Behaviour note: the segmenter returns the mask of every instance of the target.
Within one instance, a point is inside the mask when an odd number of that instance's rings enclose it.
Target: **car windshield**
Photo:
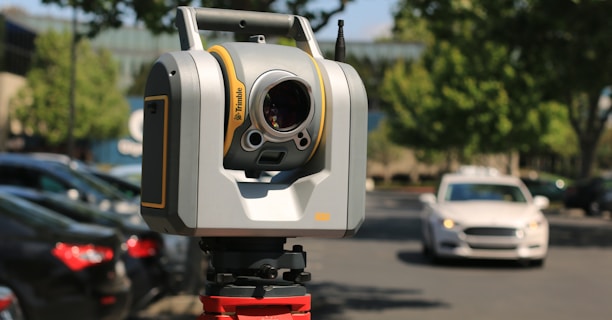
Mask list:
[[[22,199],[6,194],[0,194],[0,210],[1,210],[17,219],[21,220],[30,225],[35,225],[41,227],[54,227],[60,229],[66,229],[75,221],[62,216],[54,212],[43,207]]]
[[[112,213],[100,210],[86,203],[72,200],[61,194],[45,193],[44,197],[41,197],[38,201],[34,200],[34,202],[51,210],[55,211],[80,222],[102,224],[106,226],[110,226],[115,227],[121,224],[120,220]]]
[[[54,171],[58,174],[63,174],[69,181],[80,189],[96,193],[101,199],[107,199],[115,201],[124,200],[126,199],[119,192],[98,179],[87,174],[74,170],[62,165],[54,165]]]
[[[525,203],[527,201],[523,193],[519,187],[514,185],[493,184],[473,183],[453,183],[448,186],[445,197],[445,201],[470,201],[474,200],[493,201],[501,201]]]

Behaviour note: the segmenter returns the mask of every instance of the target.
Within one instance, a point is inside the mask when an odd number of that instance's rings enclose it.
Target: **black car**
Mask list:
[[[125,265],[121,257],[123,238],[115,229],[87,224],[81,224],[28,201],[6,194],[0,194],[0,283],[10,288],[16,295],[26,318],[30,320],[46,319],[124,319],[129,312],[131,301],[130,280],[125,271]]]
[[[565,191],[563,202],[566,208],[576,208],[583,209],[586,215],[593,216],[599,215],[605,211],[612,211],[612,177],[596,177],[579,181],[569,186]]]
[[[112,186],[123,194],[127,199],[133,199],[140,196],[141,190],[140,185],[113,175],[89,165],[82,161],[76,159],[72,159],[64,154],[50,153],[28,153],[27,155],[39,160],[50,162],[63,164],[69,167],[73,170],[92,175],[97,178]]]
[[[90,170],[91,174],[100,179],[111,185],[123,193],[123,195],[129,199],[134,199],[140,196],[141,192],[141,186],[132,182],[112,175],[108,173],[97,170]]]
[[[0,186],[0,193],[7,193],[32,202],[79,222],[106,226],[119,229],[126,239],[125,245],[128,251],[122,256],[132,283],[132,311],[138,311],[164,296],[170,288],[168,271],[166,270],[163,240],[160,234],[151,230],[144,224],[136,225],[120,220],[116,214],[97,210],[96,208],[78,201],[71,200],[62,195],[45,192],[39,192],[35,190],[11,186]]]
[[[0,185],[13,185],[67,195],[72,199],[76,199],[95,205],[102,210],[138,216],[139,212],[139,204],[126,198],[122,193],[91,175],[73,169],[69,166],[58,162],[43,160],[26,154],[0,153]]]
[[[29,153],[23,154],[5,153],[0,155],[0,185],[15,185],[64,194],[75,193],[79,195],[94,194],[94,190],[112,190],[107,199],[114,199],[118,197],[123,200],[102,200],[96,205],[106,211],[115,212],[124,219],[128,219],[135,223],[145,223],[139,213],[140,205],[139,201],[132,199],[128,199],[116,188],[93,174],[91,167],[80,161],[71,159],[65,155],[48,153]],[[172,291],[177,293],[187,290],[193,292],[195,287],[200,285],[202,276],[200,269],[194,269],[194,266],[204,263],[204,256],[198,246],[199,239],[169,234],[162,234],[164,240],[166,264],[170,273]],[[55,185],[65,185],[70,187],[48,188],[48,184]],[[114,203],[112,207],[107,204]]]
[[[539,195],[547,197],[552,202],[562,201],[564,197],[565,191],[565,182],[561,179],[553,179],[531,178],[521,178],[522,181],[526,186],[530,192],[534,196]]]

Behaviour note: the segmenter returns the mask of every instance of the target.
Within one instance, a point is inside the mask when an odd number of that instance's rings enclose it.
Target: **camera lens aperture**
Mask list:
[[[276,131],[287,132],[293,130],[306,120],[309,115],[311,103],[310,98],[305,87],[300,82],[292,80],[288,80],[280,83],[268,90],[263,102],[263,112],[264,118],[267,124]]]

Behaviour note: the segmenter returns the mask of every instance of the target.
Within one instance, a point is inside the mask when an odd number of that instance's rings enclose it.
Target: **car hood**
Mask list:
[[[446,202],[437,205],[437,211],[440,216],[444,218],[450,218],[464,225],[494,225],[521,226],[533,219],[544,216],[534,204],[505,202],[499,201],[463,201],[461,202]]]

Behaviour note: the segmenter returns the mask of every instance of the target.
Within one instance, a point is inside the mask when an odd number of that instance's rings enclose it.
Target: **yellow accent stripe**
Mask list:
[[[313,62],[318,76],[321,93],[321,108],[320,125],[319,130],[315,144],[314,149],[313,147],[312,152],[309,156],[307,162],[311,159],[317,150],[322,138],[324,129],[326,109],[326,99],[324,83],[322,75],[318,64],[315,59],[311,56],[309,56]]]
[[[222,59],[226,71],[229,84],[229,105],[231,109],[227,120],[228,122],[224,142],[224,157],[228,152],[232,142],[235,130],[244,123],[246,103],[246,90],[245,86],[241,81],[237,79],[234,65],[230,54],[225,48],[219,45],[215,45],[207,50],[211,53],[216,53]]]
[[[163,137],[163,141],[162,174],[162,181],[161,200],[159,203],[147,202],[141,202],[141,206],[159,209],[165,208],[166,204],[167,163],[167,157],[168,135],[168,107],[169,109],[168,96],[166,95],[160,95],[158,96],[153,96],[145,97],[145,103],[151,101],[162,100],[164,105],[164,114]],[[147,186],[142,186],[143,189]]]
[[[331,218],[331,214],[329,213],[322,212],[318,212],[316,213],[315,214],[315,220],[318,221],[329,221]]]

